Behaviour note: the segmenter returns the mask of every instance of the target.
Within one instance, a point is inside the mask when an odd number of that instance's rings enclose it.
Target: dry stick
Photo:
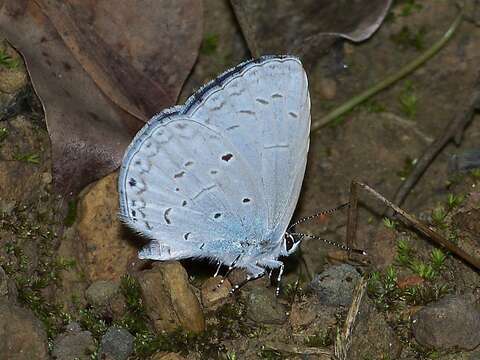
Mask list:
[[[349,205],[347,223],[346,246],[350,248],[355,248],[357,244],[355,243],[357,230],[358,220],[358,197],[357,188],[354,181],[351,182],[350,190]]]
[[[414,169],[408,177],[398,189],[393,201],[395,204],[402,205],[411,190],[444,147],[452,140],[458,145],[460,143],[464,130],[471,121],[474,113],[480,106],[480,72],[476,80],[473,93],[465,109],[457,115],[445,129],[443,134],[429,146],[415,165]],[[393,211],[388,211],[386,215],[390,217],[393,215]]]
[[[371,193],[376,198],[389,207],[402,217],[405,223],[413,227],[436,243],[442,246],[478,270],[480,270],[480,260],[472,256],[451,242],[446,239],[432,228],[427,226],[385,198],[380,194],[367,185],[363,183],[353,180],[354,186],[358,186]],[[356,234],[353,234],[351,241],[354,241]]]
[[[354,327],[359,311],[362,300],[365,293],[367,282],[365,274],[360,280],[357,285],[354,292],[353,297],[352,303],[349,309],[345,322],[343,330],[337,334],[336,339],[334,346],[334,354],[336,359],[343,360],[348,360],[348,353],[352,342],[352,338]]]
[[[311,129],[312,133],[327,125],[332,121],[348,112],[353,108],[366,100],[409,74],[415,70],[436,54],[453,36],[462,20],[463,16],[462,10],[460,11],[456,18],[441,38],[417,58],[403,67],[396,73],[389,76],[377,84],[338,107],[319,120],[313,123]]]

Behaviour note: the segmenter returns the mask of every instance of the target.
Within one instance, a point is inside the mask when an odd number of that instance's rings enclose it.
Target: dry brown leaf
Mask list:
[[[44,106],[49,133],[51,138],[55,180],[60,190],[64,192],[76,192],[90,182],[114,170],[120,163],[124,150],[133,135],[152,114],[174,104],[183,83],[195,62],[202,35],[202,4],[195,0],[179,0],[173,3],[166,0],[134,1],[121,0],[115,1],[5,0],[0,13],[0,30],[23,55],[34,86]]]
[[[371,36],[378,28],[385,17],[392,1],[388,0],[361,0],[351,1],[311,0],[303,1],[287,0],[281,1],[259,0],[231,0],[234,9],[252,54],[258,56],[267,54],[292,53],[301,57],[314,56],[330,45],[335,38],[342,37],[354,41],[362,41]]]

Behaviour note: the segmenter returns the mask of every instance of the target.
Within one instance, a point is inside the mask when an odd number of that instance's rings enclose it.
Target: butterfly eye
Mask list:
[[[293,236],[288,234],[288,235],[285,236],[285,247],[287,251],[287,252],[291,250],[292,249],[294,244],[294,240]]]

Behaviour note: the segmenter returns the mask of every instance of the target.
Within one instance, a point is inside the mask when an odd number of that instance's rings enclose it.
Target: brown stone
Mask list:
[[[78,221],[76,226],[79,236],[85,247],[85,271],[90,281],[103,280],[118,280],[126,273],[129,260],[137,256],[137,249],[127,238],[127,233],[118,218],[118,210],[117,173],[112,173],[95,183],[84,192],[78,207]]]
[[[192,288],[188,281],[188,275],[179,262],[157,262],[152,269],[143,271],[136,275],[141,289],[143,298],[148,316],[152,321],[157,331],[165,331],[169,332],[180,328],[184,330],[195,332],[202,332],[205,328],[205,321],[203,313],[198,300],[194,293]]]
[[[28,310],[2,300],[0,304],[0,357],[12,360],[29,360],[34,359],[39,360],[48,359],[47,338],[45,331],[40,321],[34,316],[32,312]]]
[[[224,281],[220,286],[219,284],[223,278],[220,276],[207,279],[203,284],[201,290],[201,295],[202,303],[204,307],[209,308],[215,307],[224,303],[230,296],[230,292],[232,287],[228,279],[224,279]]]

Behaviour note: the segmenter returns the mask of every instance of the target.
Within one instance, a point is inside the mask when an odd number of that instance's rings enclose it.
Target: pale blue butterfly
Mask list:
[[[310,116],[310,100],[306,74],[299,59],[291,56],[266,56],[258,59],[247,61],[227,71],[195,92],[183,105],[168,109],[153,117],[138,133],[126,151],[119,175],[120,216],[127,225],[151,241],[140,251],[139,257],[144,259],[167,260],[190,258],[204,258],[233,267],[245,268],[249,279],[261,276],[269,269],[279,268],[279,279],[283,270],[283,263],[277,258],[290,255],[300,244],[286,231],[297,203],[305,171],[309,146]]]

